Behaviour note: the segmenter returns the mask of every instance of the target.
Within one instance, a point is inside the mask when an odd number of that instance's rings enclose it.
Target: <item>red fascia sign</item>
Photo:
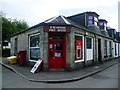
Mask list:
[[[71,32],[71,27],[69,26],[44,26],[44,32]]]

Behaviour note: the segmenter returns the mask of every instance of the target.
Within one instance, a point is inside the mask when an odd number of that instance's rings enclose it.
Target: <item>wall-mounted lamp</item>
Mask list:
[[[90,33],[86,32],[85,34],[88,35]]]

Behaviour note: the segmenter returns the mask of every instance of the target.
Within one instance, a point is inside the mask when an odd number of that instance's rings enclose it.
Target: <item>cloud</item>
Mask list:
[[[22,19],[26,20],[30,25],[30,26],[41,22],[52,17],[60,14],[67,15],[72,15],[78,13],[82,13],[84,11],[96,11],[101,17],[106,18],[109,20],[107,21],[112,21],[109,19],[113,19],[117,24],[116,20],[117,21],[116,19],[110,17],[108,18],[106,17],[110,14],[112,14],[111,16],[113,17],[117,16],[117,9],[116,11],[117,4],[119,0],[108,0],[110,1],[104,0],[33,0],[35,1],[31,0],[1,0],[2,5],[2,9],[7,15],[7,17],[13,18]],[[113,12],[115,13],[111,13],[111,9]]]

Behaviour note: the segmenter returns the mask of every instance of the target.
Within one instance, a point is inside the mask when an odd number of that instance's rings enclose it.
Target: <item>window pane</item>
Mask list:
[[[94,21],[90,20],[89,19],[88,24],[93,24],[93,22]]]
[[[39,35],[33,35],[35,36],[30,36],[30,47],[39,47]]]
[[[80,54],[81,50],[80,52],[80,47],[78,47],[78,53],[77,51],[78,57],[76,58],[80,58],[81,56],[81,52]]]
[[[92,49],[92,42],[91,38],[88,38],[86,39],[87,43],[87,49]]]
[[[39,41],[39,34],[35,35],[30,36],[30,50],[29,48],[30,52],[30,60],[38,60],[40,58],[40,54]]]
[[[88,16],[88,19],[93,19],[93,16]]]
[[[50,49],[50,54],[51,58],[53,55],[53,51],[54,50]]]
[[[100,26],[103,26],[103,23],[101,21]]]
[[[57,43],[56,45],[55,43],[55,50],[62,50],[62,44]]]
[[[38,48],[31,48],[30,51],[30,59],[33,60],[38,60],[40,57],[40,49]]]

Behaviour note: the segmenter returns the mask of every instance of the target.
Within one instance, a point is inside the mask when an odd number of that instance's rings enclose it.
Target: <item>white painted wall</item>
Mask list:
[[[86,49],[86,60],[88,61],[89,60],[93,60],[93,49],[94,51],[93,46],[93,38],[91,37],[92,49]]]

